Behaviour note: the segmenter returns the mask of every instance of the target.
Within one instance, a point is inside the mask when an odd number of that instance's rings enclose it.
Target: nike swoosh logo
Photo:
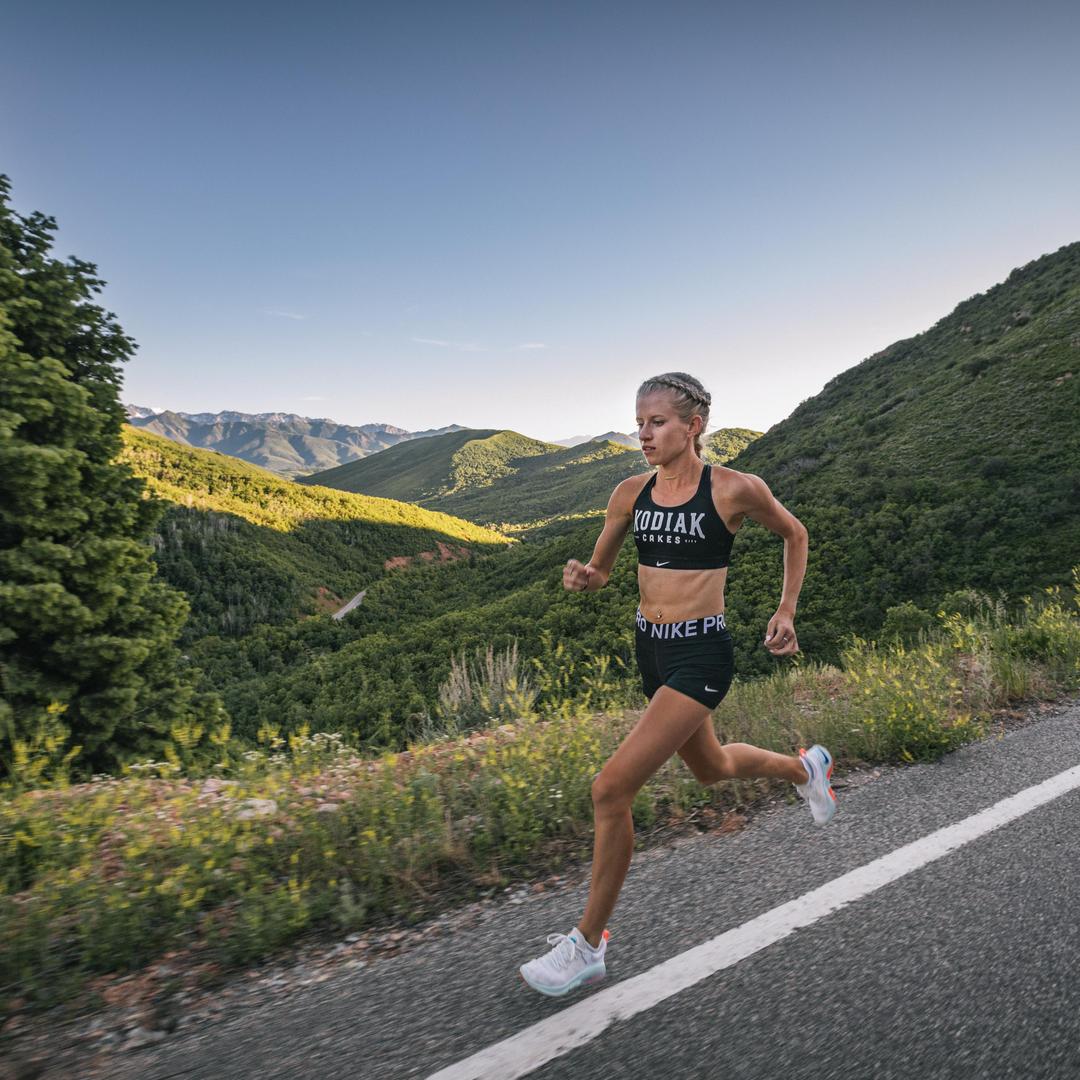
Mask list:
[[[718,692],[716,688],[711,688],[706,685],[704,689],[708,692]]]
[[[661,567],[667,565],[669,561],[665,561],[663,562],[658,562],[655,564],[657,567]]]

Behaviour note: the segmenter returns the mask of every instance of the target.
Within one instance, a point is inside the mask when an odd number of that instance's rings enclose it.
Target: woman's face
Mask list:
[[[665,464],[679,455],[692,443],[693,435],[690,430],[696,418],[691,418],[690,424],[680,421],[669,394],[663,391],[655,391],[637,399],[637,432],[643,453],[650,466]]]

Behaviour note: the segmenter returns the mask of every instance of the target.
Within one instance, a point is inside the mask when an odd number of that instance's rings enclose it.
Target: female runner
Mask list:
[[[631,806],[636,792],[677,751],[701,784],[729,778],[779,777],[791,781],[821,825],[833,816],[836,800],[831,788],[832,756],[820,745],[790,757],[742,743],[720,745],[710,716],[728,690],[733,676],[733,643],[724,621],[724,587],[734,534],[747,516],[784,538],[784,576],[781,600],[767,627],[763,645],[777,658],[798,652],[793,618],[806,567],[808,536],[806,528],[776,500],[759,477],[703,463],[700,454],[712,398],[697,379],[679,371],[646,379],[637,392],[637,432],[646,460],[656,471],[627,478],[611,493],[604,526],[588,565],[571,558],[563,571],[563,585],[570,591],[595,591],[605,586],[627,531],[632,528],[639,558],[636,657],[649,707],[591,784],[595,822],[594,856],[588,901],[582,920],[568,933],[548,935],[552,950],[518,968],[526,983],[542,993],[557,996],[604,978],[608,922],[630,864],[635,840]]]

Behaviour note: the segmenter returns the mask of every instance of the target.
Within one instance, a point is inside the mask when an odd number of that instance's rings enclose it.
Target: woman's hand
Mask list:
[[[795,633],[792,616],[785,612],[777,611],[769,622],[764,644],[773,656],[787,656],[792,655],[799,650],[797,639]]]
[[[585,565],[574,559],[570,559],[564,568],[563,581],[564,588],[570,591],[586,591],[595,572],[592,567]]]

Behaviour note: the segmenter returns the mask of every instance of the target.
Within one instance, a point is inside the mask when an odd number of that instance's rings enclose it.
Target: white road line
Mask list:
[[[508,1080],[528,1074],[549,1061],[591,1041],[615,1021],[627,1019],[788,936],[798,928],[804,927],[1080,786],[1080,766],[1075,766],[1037,785],[1024,790],[950,826],[944,827],[819,887],[636,976],[596,992],[584,1000],[431,1075],[427,1080]]]

